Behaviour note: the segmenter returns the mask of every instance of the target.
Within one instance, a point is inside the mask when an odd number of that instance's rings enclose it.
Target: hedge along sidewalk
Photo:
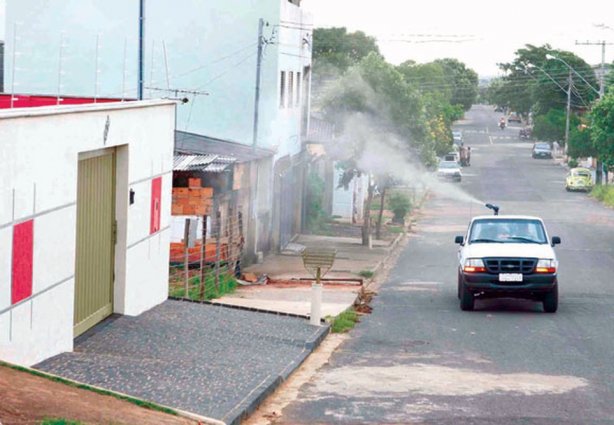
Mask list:
[[[106,389],[91,385],[86,384],[50,373],[2,361],[0,361],[0,369],[5,368],[25,375],[43,379],[52,383],[51,385],[60,385],[91,393],[95,396],[109,397],[116,400],[121,403],[126,403],[144,411],[148,410],[155,414],[169,415],[171,417],[179,417],[187,419],[191,422],[213,425],[221,425],[219,421],[168,407],[119,392]],[[50,398],[59,397],[57,391],[37,391],[37,393],[45,395]],[[51,415],[45,415],[49,417],[67,416],[62,412],[55,412]],[[83,394],[79,393],[70,393],[81,400],[83,400]],[[24,400],[24,403],[31,404],[38,404],[31,400]],[[89,423],[90,419],[78,418],[68,418],[71,419],[84,420]],[[20,415],[28,416],[28,412],[23,410]],[[40,389],[41,385],[42,380],[35,385]],[[155,420],[161,420],[156,416]],[[69,413],[70,408],[66,409]],[[40,412],[32,412],[36,414]],[[80,410],[76,408],[73,410]]]

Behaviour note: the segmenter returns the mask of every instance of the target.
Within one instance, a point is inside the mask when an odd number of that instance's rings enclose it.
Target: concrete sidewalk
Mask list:
[[[400,240],[401,234],[393,241],[373,241],[372,248],[362,246],[359,238],[306,235],[299,235],[283,253],[268,255],[262,264],[257,264],[247,268],[243,271],[260,276],[266,274],[270,280],[271,284],[239,287],[235,293],[214,301],[215,304],[219,304],[271,311],[308,317],[310,312],[311,298],[311,281],[302,279],[309,279],[313,278],[304,268],[300,251],[303,247],[316,247],[336,248],[337,254],[333,268],[325,277],[323,295],[322,316],[336,316],[353,305],[364,283],[370,279],[361,276],[361,272],[375,275]],[[334,279],[338,281],[326,282],[326,279]]]
[[[230,424],[237,424],[248,415],[302,363],[320,343],[329,331],[328,326],[311,326],[306,319],[246,311],[184,301],[168,301],[137,317],[122,316],[102,323],[77,339],[73,352],[64,353],[35,366],[40,370],[83,383],[107,389]]]

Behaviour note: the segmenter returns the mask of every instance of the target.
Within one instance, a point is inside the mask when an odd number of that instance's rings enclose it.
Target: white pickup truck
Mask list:
[[[466,235],[456,237],[455,242],[460,245],[458,252],[458,294],[461,310],[473,310],[475,299],[500,297],[532,299],[543,302],[544,312],[555,313],[558,307],[558,284],[557,277],[558,263],[553,247],[561,242],[560,237],[549,238],[543,221],[538,217],[507,215],[502,215],[474,217],[469,225]]]

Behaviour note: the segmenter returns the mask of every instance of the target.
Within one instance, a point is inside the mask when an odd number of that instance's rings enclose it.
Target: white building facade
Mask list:
[[[137,315],[164,301],[168,294],[168,269],[173,148],[175,121],[175,103],[166,100],[4,110],[0,111],[0,284],[0,359],[24,365],[32,365],[62,352],[72,350],[74,338],[111,314]]]

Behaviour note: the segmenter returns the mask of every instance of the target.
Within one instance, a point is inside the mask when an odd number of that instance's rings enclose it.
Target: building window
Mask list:
[[[282,70],[281,74],[280,85],[280,108],[285,108],[286,104],[286,72]]]
[[[302,76],[301,72],[297,72],[296,75],[296,107],[300,106],[301,100],[301,92],[302,84],[301,76]]]
[[[295,72],[291,71],[288,74],[288,107],[293,109],[294,105],[294,73]]]

